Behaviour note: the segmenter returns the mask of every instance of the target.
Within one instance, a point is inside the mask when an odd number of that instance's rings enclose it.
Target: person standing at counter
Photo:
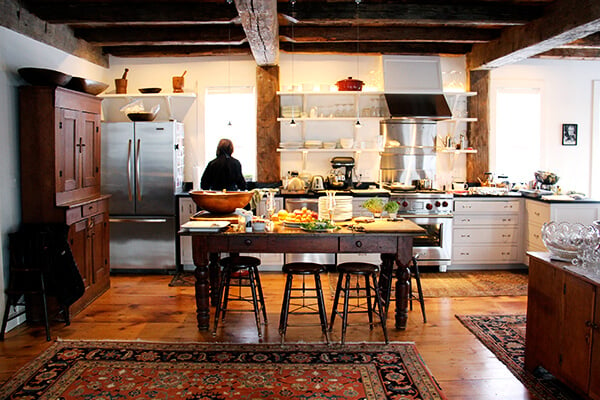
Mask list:
[[[218,144],[216,151],[216,158],[209,162],[201,178],[201,188],[204,190],[219,190],[237,191],[246,190],[246,182],[243,176],[241,164],[238,160],[232,157],[234,149],[233,143],[228,139],[221,139]]]

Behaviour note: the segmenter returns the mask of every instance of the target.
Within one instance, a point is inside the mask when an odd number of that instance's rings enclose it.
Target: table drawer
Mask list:
[[[265,251],[269,249],[269,241],[266,236],[256,237],[237,237],[233,235],[229,238],[229,246],[231,252],[258,252]]]
[[[364,237],[345,237],[340,239],[340,244],[339,248],[340,252],[348,252],[361,253],[365,252],[388,253],[395,253],[397,248],[397,238],[391,237],[376,237],[368,239]]]
[[[338,249],[338,237],[328,237],[327,234],[316,235],[303,237],[300,239],[297,237],[280,237],[273,241],[273,242],[270,246],[271,249],[277,249],[278,252],[285,253],[334,253],[336,249]]]

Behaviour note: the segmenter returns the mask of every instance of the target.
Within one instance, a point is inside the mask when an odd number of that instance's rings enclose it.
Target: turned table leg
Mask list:
[[[395,318],[396,328],[402,330],[406,329],[408,318],[408,305],[410,293],[410,271],[409,267],[412,256],[412,237],[407,236],[398,238],[398,246],[396,256],[396,263],[397,267],[396,274],[396,303]]]
[[[209,270],[208,266],[209,262],[207,249],[206,246],[206,238],[199,236],[192,236],[193,256],[194,263],[196,267],[195,272],[196,281],[195,284],[196,311],[197,315],[197,325],[199,330],[208,330],[209,326],[210,309],[209,304],[210,295],[209,294],[210,287],[209,282]]]

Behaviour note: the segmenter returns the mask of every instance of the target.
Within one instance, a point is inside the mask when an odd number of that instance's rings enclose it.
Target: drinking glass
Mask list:
[[[330,222],[333,222],[333,218],[336,204],[335,196],[335,192],[333,191],[328,191],[326,192],[327,196],[327,207],[329,219]]]

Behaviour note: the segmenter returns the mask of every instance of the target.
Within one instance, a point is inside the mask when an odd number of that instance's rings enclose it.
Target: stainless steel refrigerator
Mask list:
[[[183,123],[173,122],[108,122],[102,124],[102,193],[111,194],[110,203],[110,248],[111,270],[116,271],[122,270],[142,272],[148,270],[170,270],[175,268],[175,237],[177,229],[175,218],[175,193],[181,190],[183,175]]]

